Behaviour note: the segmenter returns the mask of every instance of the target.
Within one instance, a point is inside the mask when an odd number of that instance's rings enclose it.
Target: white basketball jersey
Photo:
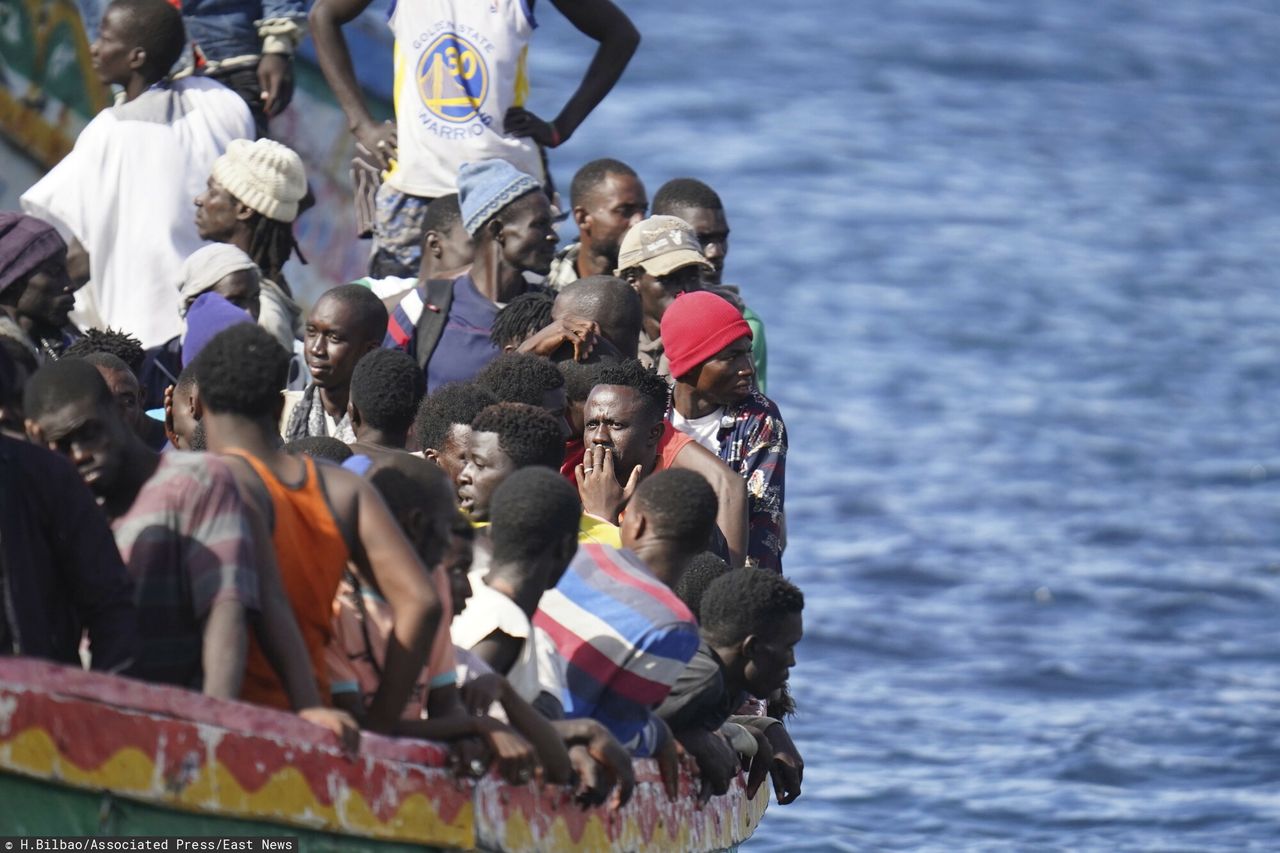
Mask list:
[[[528,90],[526,60],[528,43],[536,24],[524,0],[398,0],[388,20],[395,36],[394,95],[398,134],[398,160],[386,179],[396,190],[428,199],[456,191],[456,177],[461,164],[492,158],[503,159],[541,181],[545,179],[537,146],[530,139],[507,136],[503,131],[504,116],[511,106],[523,106]]]

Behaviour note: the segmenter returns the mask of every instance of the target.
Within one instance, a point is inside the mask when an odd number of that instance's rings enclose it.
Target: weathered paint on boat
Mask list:
[[[0,659],[0,803],[0,834],[42,833],[141,834],[299,835],[311,850],[482,849],[520,853],[537,850],[702,851],[730,848],[751,836],[768,803],[767,785],[748,801],[739,778],[728,793],[699,808],[692,776],[682,773],[680,798],[668,801],[652,760],[637,761],[638,786],[632,801],[622,810],[580,809],[561,788],[507,785],[492,774],[477,782],[456,778],[445,766],[447,752],[438,744],[365,735],[358,757],[344,756],[332,735],[294,716],[236,702],[211,700],[196,693],[22,659]]]

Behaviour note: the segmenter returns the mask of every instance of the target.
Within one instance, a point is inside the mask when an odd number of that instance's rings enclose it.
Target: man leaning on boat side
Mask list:
[[[59,455],[24,441],[8,430],[10,418],[21,415],[20,397],[26,371],[0,346],[0,446],[0,598],[0,655],[22,655],[78,666],[81,632],[88,631],[92,669],[107,672],[122,672],[134,661],[139,645],[137,615],[133,603],[132,584],[112,540],[110,529],[74,468]]]
[[[360,579],[392,604],[394,625],[382,679],[367,716],[367,729],[381,733],[391,732],[426,661],[443,609],[428,573],[375,489],[354,473],[282,451],[277,427],[284,401],[280,391],[286,381],[290,356],[271,335],[256,325],[240,324],[221,332],[208,343],[194,362],[208,448],[224,455],[244,492],[258,496],[264,517],[268,517],[280,577],[303,636],[313,675],[324,697],[328,692],[328,674],[324,654],[332,629],[332,602],[349,559]],[[251,648],[242,698],[282,709],[289,704],[285,689],[263,650]]]
[[[27,384],[24,401],[30,439],[66,455],[78,468],[111,523],[116,545],[136,586],[142,644],[132,674],[143,679],[195,689],[220,699],[238,696],[244,666],[247,632],[246,612],[259,609],[259,584],[247,516],[230,472],[222,461],[208,455],[154,452],[128,427],[105,382],[93,364],[79,359],[64,359],[41,368]]]
[[[643,481],[626,511],[621,528],[622,550],[602,544],[582,545],[561,580],[542,597],[533,625],[556,648],[558,667],[539,678],[557,677],[557,683],[543,683],[543,690],[560,698],[567,718],[589,717],[603,723],[635,756],[657,756],[669,793],[674,794],[677,749],[669,728],[653,711],[664,700],[699,645],[694,616],[672,590],[695,555],[704,551],[715,527],[716,495],[702,477],[690,471],[664,471]]]
[[[700,648],[657,711],[697,762],[704,776],[704,793],[723,793],[737,771],[735,751],[725,763],[725,739],[733,743],[738,725],[753,737],[745,746],[756,749],[747,784],[747,795],[753,797],[766,772],[772,773],[779,804],[789,804],[799,795],[800,775],[790,773],[790,764],[783,756],[795,752],[781,721],[767,717],[734,715],[749,696],[769,696],[784,685],[795,662],[794,649],[803,635],[803,596],[799,589],[769,569],[730,570],[712,582],[702,595],[698,611]]]

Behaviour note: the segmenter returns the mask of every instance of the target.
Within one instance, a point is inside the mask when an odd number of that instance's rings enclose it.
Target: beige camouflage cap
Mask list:
[[[652,276],[663,276],[683,267],[696,264],[709,270],[713,267],[704,257],[700,244],[691,226],[678,217],[666,215],[655,215],[638,223],[628,230],[621,243],[618,265],[615,275],[620,275],[624,269],[639,266]]]

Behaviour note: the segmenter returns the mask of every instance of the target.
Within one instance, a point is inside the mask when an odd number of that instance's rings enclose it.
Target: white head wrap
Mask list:
[[[257,266],[247,254],[234,245],[223,243],[213,243],[199,249],[187,258],[182,267],[182,277],[178,286],[180,298],[179,314],[185,318],[188,303],[199,295],[211,289],[223,278],[233,273],[244,270],[253,270],[260,280],[260,272]]]

